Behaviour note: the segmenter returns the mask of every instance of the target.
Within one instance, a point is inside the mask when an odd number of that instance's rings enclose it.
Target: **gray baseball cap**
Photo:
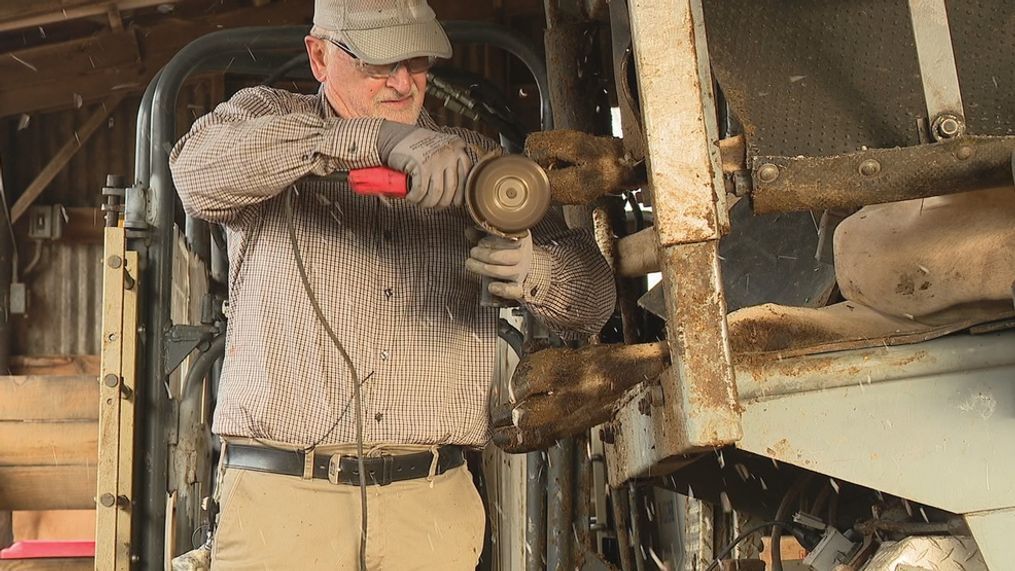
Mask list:
[[[387,64],[418,56],[451,57],[452,51],[449,39],[426,0],[315,0],[314,24],[335,34],[362,61],[369,64]]]

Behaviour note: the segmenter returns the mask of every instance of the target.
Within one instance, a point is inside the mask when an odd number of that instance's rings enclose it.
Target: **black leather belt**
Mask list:
[[[312,466],[306,466],[308,455],[301,451],[291,451],[255,446],[228,444],[226,448],[226,467],[230,468],[302,477],[309,472],[316,479],[322,479],[341,484],[359,485],[359,468],[356,456],[312,454]],[[367,484],[384,486],[393,482],[422,478],[428,476],[434,455],[427,451],[414,453],[363,458]],[[460,446],[440,446],[436,473],[441,474],[464,463],[464,452]]]

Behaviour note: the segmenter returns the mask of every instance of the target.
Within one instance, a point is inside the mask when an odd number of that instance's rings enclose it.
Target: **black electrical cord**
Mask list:
[[[798,499],[802,494],[808,483],[812,480],[815,475],[814,473],[802,473],[786,493],[783,498],[777,510],[775,517],[776,521],[781,521],[789,516],[791,507]],[[777,524],[772,527],[771,537],[770,540],[772,571],[783,571],[783,566],[781,556],[781,540],[782,524]]]
[[[768,527],[773,526],[786,526],[791,524],[791,522],[769,521],[751,527],[739,535],[719,553],[715,559],[704,571],[712,571],[717,568],[723,559],[728,556],[738,544],[751,535]]]
[[[368,513],[367,508],[366,477],[365,472],[361,384],[353,362],[325,316],[311,287],[302,256],[299,249],[294,227],[294,218],[292,202],[296,191],[294,186],[286,191],[285,206],[287,228],[294,258],[304,289],[317,317],[348,367],[352,378],[355,399],[357,452],[361,506],[361,536],[359,557],[361,571],[367,571],[366,558]]]

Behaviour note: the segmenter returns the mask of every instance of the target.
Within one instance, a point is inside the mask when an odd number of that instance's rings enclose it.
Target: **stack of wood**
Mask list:
[[[13,539],[34,539],[38,537],[29,527],[52,526],[68,514],[58,517],[48,510],[91,510],[95,508],[98,402],[98,356],[76,356],[72,357],[16,357],[12,359],[12,375],[0,377],[0,548],[7,547]],[[0,560],[0,571],[16,569],[47,569],[54,564],[63,565],[60,569],[92,568],[91,559],[73,561],[39,560]],[[83,513],[70,516],[76,526],[80,526]],[[10,512],[32,512],[17,514],[13,519]],[[86,528],[83,533],[95,532]]]

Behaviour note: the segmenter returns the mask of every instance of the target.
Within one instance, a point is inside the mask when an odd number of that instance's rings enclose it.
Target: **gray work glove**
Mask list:
[[[427,208],[445,208],[451,205],[461,206],[464,201],[466,179],[473,163],[466,152],[466,143],[457,136],[390,121],[383,121],[378,136],[378,151],[382,160],[388,167],[407,173],[412,181],[406,200]]]
[[[522,300],[524,293],[523,283],[531,270],[534,252],[531,233],[527,232],[524,237],[513,239],[490,235],[483,238],[470,251],[470,256],[465,263],[465,268],[469,271],[492,279],[487,288],[491,294],[505,299]]]

